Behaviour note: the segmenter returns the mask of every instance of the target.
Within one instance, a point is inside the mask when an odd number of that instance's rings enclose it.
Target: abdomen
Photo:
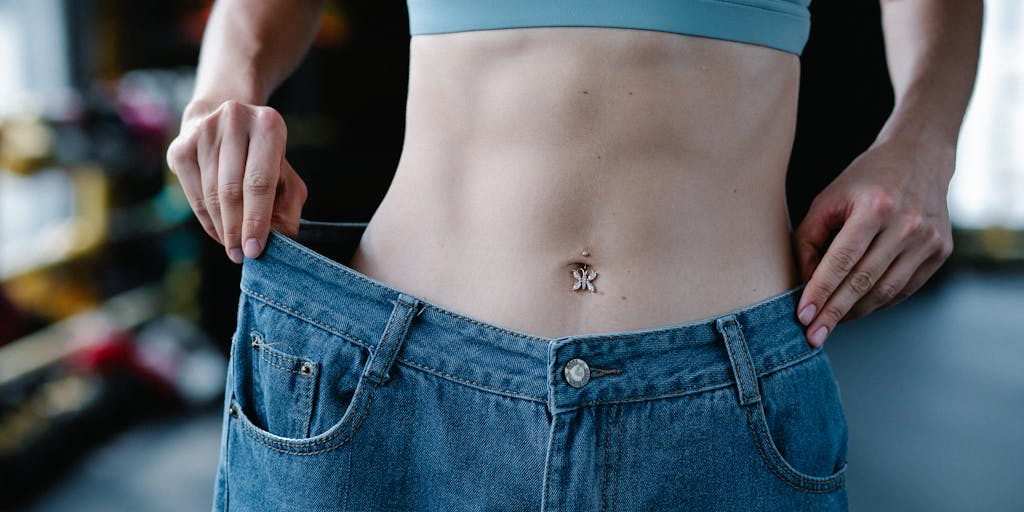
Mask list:
[[[638,329],[693,321],[735,309],[783,291],[798,283],[790,250],[784,181],[795,125],[800,60],[794,55],[762,46],[652,31],[582,27],[551,27],[416,36],[412,40],[406,135],[402,156],[392,186],[373,218],[351,265],[367,275],[472,317],[535,335],[551,336]],[[572,269],[584,262],[598,273],[593,292],[573,291]]]

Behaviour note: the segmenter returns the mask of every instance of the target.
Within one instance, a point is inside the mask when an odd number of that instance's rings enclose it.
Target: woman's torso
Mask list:
[[[642,329],[688,322],[720,314],[773,295],[799,284],[790,245],[790,227],[785,196],[785,177],[795,128],[800,59],[792,53],[746,43],[646,30],[588,27],[536,27],[414,36],[411,41],[409,90],[404,147],[396,174],[349,265],[368,276],[463,314],[525,333],[548,337]],[[585,263],[597,273],[593,291],[574,291],[572,270]]]

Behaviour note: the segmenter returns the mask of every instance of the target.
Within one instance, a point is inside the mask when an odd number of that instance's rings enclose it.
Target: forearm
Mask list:
[[[983,12],[982,0],[881,0],[882,22],[889,71],[895,94],[895,108],[877,138],[882,141],[901,140],[926,150],[940,152],[943,158],[952,158],[965,111],[972,92],[977,68]]]
[[[203,37],[194,91],[190,103],[184,112],[184,121],[204,115],[227,99],[253,104],[265,104],[273,90],[297,67],[312,43],[326,0],[219,0],[214,3]]]

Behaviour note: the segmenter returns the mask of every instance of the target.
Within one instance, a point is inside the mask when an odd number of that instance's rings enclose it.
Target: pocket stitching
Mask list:
[[[307,383],[305,387],[303,408],[300,408],[299,415],[296,417],[298,430],[303,436],[308,437],[313,416],[315,414],[314,403],[314,393],[318,393],[320,384],[319,380],[318,363],[310,361],[311,373],[305,376],[300,370],[299,374],[304,376]]]
[[[768,428],[767,417],[763,402],[759,401],[746,408],[748,426],[754,438],[755,446],[770,471],[786,484],[800,491],[819,493],[826,493],[835,491],[844,485],[847,464],[845,460],[842,466],[830,475],[824,476],[815,476],[804,473],[793,466],[783,457]],[[807,362],[813,360],[809,358],[801,362]],[[817,355],[824,354],[819,350]],[[760,377],[757,384],[760,386]]]
[[[350,414],[358,414],[357,418],[348,419],[345,415],[330,429],[325,434],[330,434],[323,439],[315,441],[283,438],[259,428],[248,418],[233,396],[231,401],[237,415],[236,419],[244,431],[255,440],[269,448],[282,453],[297,455],[315,455],[336,449],[345,444],[357,431],[367,416],[374,394],[374,389],[364,390],[361,397],[353,397],[353,401],[358,400],[363,402],[358,409],[353,409]],[[303,447],[314,449],[329,442],[324,448],[312,451],[302,451]],[[345,435],[347,430],[348,435],[339,441],[337,439]],[[268,436],[280,437],[282,439],[273,439]],[[289,447],[293,450],[285,449]]]
[[[755,407],[755,410],[747,410],[748,425],[755,438],[755,444],[762,458],[770,470],[785,483],[798,490],[819,493],[826,493],[834,491],[843,486],[847,462],[843,463],[842,467],[830,475],[821,477],[804,474],[792,466],[781,454],[767,430],[766,421],[763,415],[763,408],[759,402]]]
[[[294,356],[285,354],[263,343],[260,343],[255,347],[261,359],[276,368],[293,373],[302,374],[302,372],[281,365],[268,358],[272,357],[285,363],[297,364],[298,363],[309,363],[314,366],[315,371],[316,362],[300,356]]]
[[[340,337],[365,349],[371,349],[372,345],[359,337],[333,326],[318,321],[286,305],[260,293],[243,286],[241,288],[242,292],[251,297],[258,302],[269,305],[280,311],[295,317],[317,327],[327,332]]]
[[[307,436],[313,413],[312,406],[312,396],[317,384],[319,364],[306,357],[292,355],[271,347],[269,344],[259,341],[253,343],[253,348],[261,360],[268,365],[279,370],[298,375],[302,378],[302,391],[303,403],[296,403],[296,416],[294,420],[296,431]],[[307,374],[281,365],[270,358],[272,358],[291,365],[308,364],[312,372]]]

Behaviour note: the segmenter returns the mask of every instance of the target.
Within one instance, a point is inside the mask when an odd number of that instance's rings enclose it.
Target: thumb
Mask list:
[[[307,197],[307,189],[302,179],[286,159],[282,157],[282,163],[277,193],[277,199],[274,204],[271,222],[272,227],[293,240],[297,237],[302,209]]]

